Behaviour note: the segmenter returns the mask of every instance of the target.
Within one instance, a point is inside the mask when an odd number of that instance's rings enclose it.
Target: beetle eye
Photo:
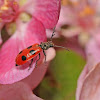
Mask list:
[[[43,46],[46,47],[46,45]]]

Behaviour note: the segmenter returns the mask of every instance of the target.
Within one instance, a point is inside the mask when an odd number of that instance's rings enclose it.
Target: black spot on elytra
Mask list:
[[[26,49],[30,49],[32,46],[30,46]]]
[[[23,52],[21,51],[19,54],[21,54]]]
[[[34,55],[36,51],[35,50],[31,50],[30,52],[33,56]]]
[[[26,59],[26,57],[24,56],[22,56],[22,60],[25,61]]]

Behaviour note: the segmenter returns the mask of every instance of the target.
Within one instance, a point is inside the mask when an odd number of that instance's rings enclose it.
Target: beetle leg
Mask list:
[[[30,70],[33,60],[34,59],[31,59],[31,63],[29,65],[29,69],[27,70]]]
[[[45,64],[46,62],[46,54],[44,50],[43,51],[45,58]]]
[[[40,59],[40,52],[39,54],[39,58],[36,62],[36,69],[37,67],[37,63]]]

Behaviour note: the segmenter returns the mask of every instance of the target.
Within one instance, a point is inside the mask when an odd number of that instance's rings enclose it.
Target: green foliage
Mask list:
[[[50,68],[49,71],[49,75],[46,75],[46,76],[40,85],[39,90],[39,96],[44,99],[47,100],[75,100],[75,93],[77,85],[77,80],[85,64],[85,60],[79,55],[73,51],[67,52],[65,50],[63,51],[58,51],[56,56],[54,60],[52,62],[49,68]]]

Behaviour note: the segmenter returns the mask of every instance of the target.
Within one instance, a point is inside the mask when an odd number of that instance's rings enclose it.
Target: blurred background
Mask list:
[[[85,59],[77,53],[75,51],[71,50],[69,52],[65,50],[60,50],[56,52],[56,56],[51,63],[47,72],[44,78],[43,77],[43,81],[40,84],[33,92],[38,96],[46,100],[75,100],[75,94],[77,85],[77,81],[81,71],[82,71],[83,68],[85,64]]]
[[[33,91],[36,95],[46,100],[75,100],[75,97],[77,85],[77,81],[86,63],[86,58],[85,47],[91,35],[87,34],[92,27],[93,27],[92,24],[90,26],[91,20],[90,22],[88,21],[92,19],[90,18],[94,16],[94,7],[95,6],[91,6],[90,0],[62,0],[61,3],[62,3],[61,8],[60,17],[58,23],[56,27],[56,34],[58,34],[54,36],[53,41],[55,44],[64,46],[68,48],[69,50],[70,51],[63,50],[65,49],[60,49],[56,48],[56,57],[54,58],[49,66],[49,69],[48,69],[46,74],[39,86]],[[47,30],[47,36],[49,31],[50,32],[52,33],[52,30]],[[48,41],[50,38],[50,36],[48,36]]]

